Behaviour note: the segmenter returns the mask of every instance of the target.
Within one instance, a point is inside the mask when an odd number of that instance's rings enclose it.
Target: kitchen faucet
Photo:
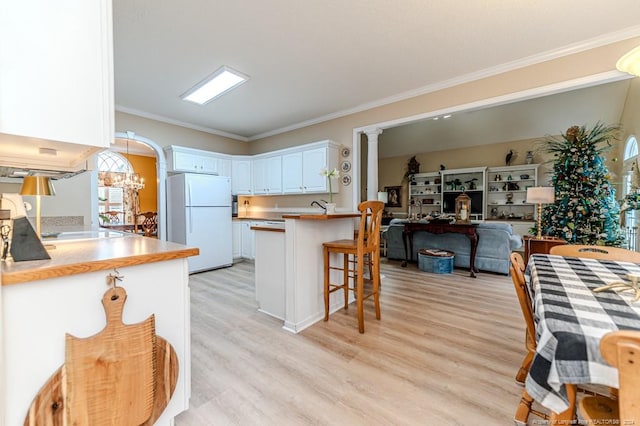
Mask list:
[[[325,206],[324,206],[317,201],[318,200],[314,200],[311,202],[311,206],[313,206],[315,205],[321,208],[326,212],[326,205],[327,202],[323,200],[319,200],[322,201],[324,201],[325,205]]]

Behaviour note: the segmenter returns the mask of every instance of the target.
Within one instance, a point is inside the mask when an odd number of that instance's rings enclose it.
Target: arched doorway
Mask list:
[[[167,232],[166,209],[166,179],[167,175],[166,168],[166,159],[163,149],[155,142],[145,137],[136,134],[132,131],[116,132],[115,139],[127,142],[131,142],[141,144],[149,148],[155,152],[156,160],[156,175],[157,195],[158,231],[158,239],[166,240]],[[151,182],[147,182],[147,185],[151,185]]]

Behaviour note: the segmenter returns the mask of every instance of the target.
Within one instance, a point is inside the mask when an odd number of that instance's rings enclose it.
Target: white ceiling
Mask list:
[[[462,2],[427,0],[333,0],[311,1],[289,0],[186,0],[114,0],[115,99],[118,110],[245,140],[250,140],[418,94],[442,82],[501,67],[536,56],[594,43],[600,39],[628,38],[630,32],[639,36],[640,0],[618,0],[609,3],[599,0],[469,0]],[[223,64],[249,75],[252,79],[235,90],[204,106],[181,101],[179,96]]]
[[[536,138],[564,133],[572,125],[591,127],[600,121],[606,124],[620,123],[630,82],[627,78],[624,80],[508,104],[452,114],[450,118],[445,119],[439,116],[438,120],[428,119],[413,123],[384,130],[379,137],[379,157],[383,158],[428,152]]]

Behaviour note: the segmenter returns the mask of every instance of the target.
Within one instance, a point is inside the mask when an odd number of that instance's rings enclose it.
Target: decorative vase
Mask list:
[[[525,162],[526,160],[526,164],[532,164],[533,160],[533,151],[527,151],[526,157]]]
[[[336,204],[337,203],[326,203],[326,214],[335,214]]]

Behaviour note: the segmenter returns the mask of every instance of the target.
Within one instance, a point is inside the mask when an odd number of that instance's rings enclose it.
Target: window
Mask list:
[[[98,208],[99,214],[109,211],[115,211],[122,212],[122,216],[121,221],[124,222],[125,204],[124,190],[120,187],[111,187],[110,182],[116,174],[131,173],[133,170],[131,165],[125,157],[117,153],[109,151],[104,151],[98,154]]]
[[[636,137],[632,135],[627,138],[625,146],[623,167],[622,172],[622,193],[620,199],[638,188],[634,188],[634,183],[640,179],[638,167],[638,145]],[[640,246],[637,240],[637,223],[639,216],[637,210],[627,210],[622,214],[626,216],[623,218],[626,226],[628,248],[635,250]]]

